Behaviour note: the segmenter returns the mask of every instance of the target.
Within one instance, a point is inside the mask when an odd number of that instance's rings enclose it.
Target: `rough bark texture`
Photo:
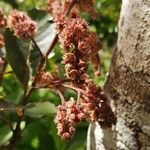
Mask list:
[[[90,125],[88,133],[88,142],[87,149],[90,150],[150,150],[150,0],[123,0],[119,23],[119,32],[118,39],[117,48],[114,52],[111,66],[108,78],[105,87],[105,91],[110,98],[115,110],[117,117],[117,123],[113,130],[104,130],[98,128],[100,135],[96,136],[95,131],[98,125],[94,123]]]

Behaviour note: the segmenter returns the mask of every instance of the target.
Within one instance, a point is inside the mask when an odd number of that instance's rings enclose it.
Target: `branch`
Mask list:
[[[86,92],[82,89],[69,85],[65,84],[62,84],[62,86],[63,86],[70,89],[75,90],[78,94],[81,93],[85,95],[86,96],[87,96]]]
[[[57,89],[59,96],[61,100],[61,103],[64,104],[65,102],[64,96],[63,95],[60,91],[60,90]]]
[[[28,103],[29,99],[30,96],[38,80],[39,73],[44,69],[46,60],[48,56],[53,49],[56,44],[58,41],[58,35],[56,34],[53,40],[53,41],[48,49],[45,54],[45,56],[42,55],[40,62],[37,69],[37,73],[32,83],[32,87],[29,89],[24,89],[24,98],[22,104],[25,105]],[[8,150],[15,150],[16,145],[18,141],[21,137],[21,133],[20,124],[24,115],[24,111],[23,109],[23,114],[20,118],[19,116],[16,127],[13,131],[13,135],[8,146]],[[66,13],[66,17],[69,14],[72,8],[75,3],[75,0],[73,0],[68,9]],[[35,41],[31,39],[35,46],[37,46],[37,48],[39,48]]]

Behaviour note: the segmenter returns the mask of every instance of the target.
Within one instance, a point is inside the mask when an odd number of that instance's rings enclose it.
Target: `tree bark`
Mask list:
[[[87,149],[90,150],[150,150],[150,0],[122,0],[122,6],[120,15],[118,35],[117,49],[114,51],[111,65],[107,81],[104,88],[106,94],[110,97],[112,106],[115,110],[117,118],[117,122],[116,126],[111,129],[104,130],[99,127],[96,122],[90,125],[88,133],[88,140]]]

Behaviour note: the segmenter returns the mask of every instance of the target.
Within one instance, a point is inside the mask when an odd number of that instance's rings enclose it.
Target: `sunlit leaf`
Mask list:
[[[47,12],[40,10],[34,9],[28,12],[32,19],[36,21],[38,24],[38,31],[34,39],[37,45],[33,44],[33,50],[31,52],[31,64],[34,72],[34,74],[41,58],[41,53],[45,54],[48,49],[53,41],[54,38],[56,33],[55,26],[52,20],[52,17],[46,13]]]

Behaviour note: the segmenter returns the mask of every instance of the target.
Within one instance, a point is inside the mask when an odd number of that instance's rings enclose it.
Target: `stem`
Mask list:
[[[13,73],[13,71],[7,71],[9,72],[0,73],[0,76]]]
[[[65,100],[63,95],[60,91],[60,90],[57,89],[59,95],[61,100],[62,106],[65,102]]]
[[[78,105],[80,102],[80,98],[81,94],[79,90],[78,92],[77,103]]]
[[[16,145],[21,136],[21,131],[20,126],[21,120],[20,117],[17,123],[16,127],[13,131],[13,135],[8,146],[8,150],[15,150]]]
[[[79,92],[85,95],[86,97],[87,95],[85,91],[81,89],[70,85],[64,84],[61,85],[67,88],[73,89],[74,90],[78,93]]]
[[[17,122],[16,127],[13,131],[13,135],[8,146],[8,150],[15,150],[16,145],[17,143],[21,138],[21,133],[20,124],[23,118],[24,114],[24,109],[23,111],[23,115],[19,117]],[[24,98],[22,104],[25,105],[27,104],[29,97],[31,93],[31,89],[28,93],[28,91],[25,87],[24,92]]]
[[[43,69],[44,69],[46,60],[48,56],[53,49],[56,44],[58,41],[58,35],[56,34],[53,40],[53,41],[45,54],[45,55],[44,57],[42,53],[42,56],[40,62],[37,69],[37,73],[32,83],[32,88],[28,90],[28,88],[25,88],[24,91],[24,98],[22,104],[25,105],[28,103],[29,99],[30,96],[38,80],[39,74]],[[13,135],[10,141],[10,144],[8,146],[8,150],[15,150],[16,145],[18,141],[21,137],[21,133],[20,124],[23,118],[24,114],[24,113],[23,111],[23,116],[19,117],[18,120],[16,127],[13,131]],[[66,17],[69,14],[72,8],[75,3],[75,0],[73,0],[73,1],[70,5],[66,13]],[[36,47],[40,50],[38,46],[35,41],[31,38],[30,38]],[[63,102],[63,98],[61,97],[62,98],[62,102]],[[59,95],[61,95],[60,93],[59,91]]]
[[[28,102],[29,98],[31,94],[34,89],[33,87],[35,86],[38,80],[38,76],[41,70],[43,70],[45,63],[46,59],[50,53],[51,52],[58,41],[58,35],[56,34],[53,40],[53,41],[47,51],[44,57],[42,54],[41,60],[38,66],[37,70],[37,74],[34,79],[32,83],[32,88],[28,91],[26,88],[25,91],[23,103],[23,105],[26,105]],[[8,147],[8,150],[14,150],[15,148],[16,143],[17,143],[21,136],[21,133],[20,124],[23,117],[23,116],[19,118],[16,126],[15,130],[13,130],[13,136]],[[68,10],[66,14],[67,15],[68,15],[75,2],[76,1],[73,1]],[[65,101],[63,96],[59,90],[58,91],[58,92],[60,96],[62,103],[64,103],[64,101]],[[31,39],[35,46],[39,49],[41,55],[41,52],[38,46],[35,41],[31,38]]]
[[[56,44],[58,41],[58,34],[56,34],[54,38],[52,43],[48,49],[45,55],[47,57],[53,49]],[[73,0],[69,7],[68,8],[67,13],[66,11],[66,16],[68,16],[71,10],[76,2],[76,0]]]
[[[34,39],[29,35],[28,36],[33,43],[36,48],[39,52],[41,56],[42,58],[43,56],[43,55],[38,45]]]
[[[2,76],[4,73],[6,69],[7,65],[8,64],[6,59],[4,59],[4,63],[2,67],[3,67],[1,72],[0,73],[0,85],[1,85],[3,78],[3,76]]]
[[[78,1],[74,0],[73,0],[68,9],[66,13],[66,16],[68,16],[75,3]]]

